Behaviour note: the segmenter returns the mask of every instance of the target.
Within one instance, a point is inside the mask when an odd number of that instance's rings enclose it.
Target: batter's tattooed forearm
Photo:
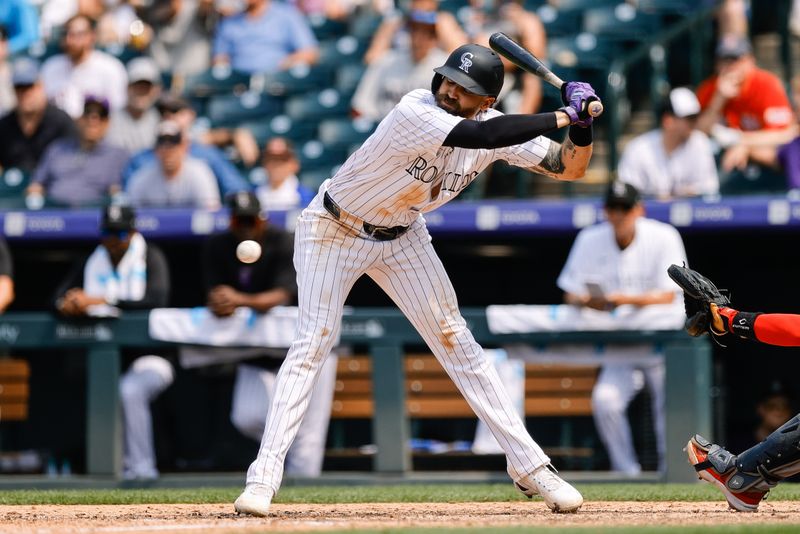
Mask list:
[[[565,165],[562,156],[562,149],[560,143],[552,142],[545,156],[539,164],[538,167],[546,174],[554,176],[557,176],[563,173],[565,169]]]

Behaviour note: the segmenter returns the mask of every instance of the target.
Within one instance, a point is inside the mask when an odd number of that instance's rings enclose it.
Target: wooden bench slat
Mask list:
[[[0,382],[0,401],[5,401],[13,399],[26,401],[29,397],[29,385],[26,383],[6,383]]]
[[[30,376],[30,368],[29,364],[26,360],[6,358],[0,358],[0,381],[4,382],[9,380],[20,381],[27,381]]]
[[[526,368],[525,391],[525,416],[591,416],[591,394],[600,366],[539,363],[527,363]],[[469,406],[432,354],[407,354],[405,358],[406,386],[406,411],[411,418],[470,418],[475,417]],[[368,356],[340,357],[332,414],[332,418],[372,418],[374,409],[372,394],[371,360]]]
[[[0,423],[8,421],[20,421],[28,418],[28,403],[10,403],[0,402]]]

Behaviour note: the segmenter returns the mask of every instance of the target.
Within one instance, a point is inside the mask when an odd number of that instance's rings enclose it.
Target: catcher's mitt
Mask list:
[[[712,329],[712,316],[709,304],[715,304],[720,307],[730,306],[730,299],[718,289],[713,282],[696,271],[685,266],[672,265],[668,268],[668,275],[684,291],[684,301],[686,317],[685,328],[690,335],[696,337],[708,332],[715,333]]]

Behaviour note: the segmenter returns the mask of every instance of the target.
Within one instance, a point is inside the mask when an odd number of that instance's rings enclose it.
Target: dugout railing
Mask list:
[[[152,340],[148,333],[148,311],[127,313],[120,319],[80,320],[64,320],[47,313],[31,312],[10,313],[0,316],[0,346],[9,349],[85,349],[87,358],[86,474],[116,478],[120,476],[121,456],[121,423],[118,393],[121,347],[165,346],[164,342]],[[667,447],[666,470],[661,479],[671,482],[694,480],[694,473],[688,469],[682,448],[693,433],[711,434],[711,348],[708,339],[690,337],[682,331],[547,332],[497,335],[490,332],[484,308],[465,308],[463,314],[478,342],[496,346],[512,342],[524,342],[541,345],[567,343],[657,343],[662,345],[666,366],[666,413]],[[373,469],[379,473],[405,473],[411,470],[411,453],[408,447],[410,428],[405,402],[404,345],[421,345],[422,340],[404,316],[396,309],[363,308],[350,311],[344,316],[341,343],[366,346],[372,359],[372,380],[381,387],[374,389],[374,419],[372,428],[374,443],[378,446]]]

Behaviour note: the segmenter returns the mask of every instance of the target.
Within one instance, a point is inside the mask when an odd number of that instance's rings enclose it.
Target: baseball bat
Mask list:
[[[489,42],[490,46],[494,51],[503,56],[522,69],[539,77],[548,83],[560,90],[565,82],[555,74],[540,60],[529,51],[502,32],[496,32],[490,36]],[[603,104],[599,99],[588,102],[588,113],[593,117],[597,117],[603,113]]]

